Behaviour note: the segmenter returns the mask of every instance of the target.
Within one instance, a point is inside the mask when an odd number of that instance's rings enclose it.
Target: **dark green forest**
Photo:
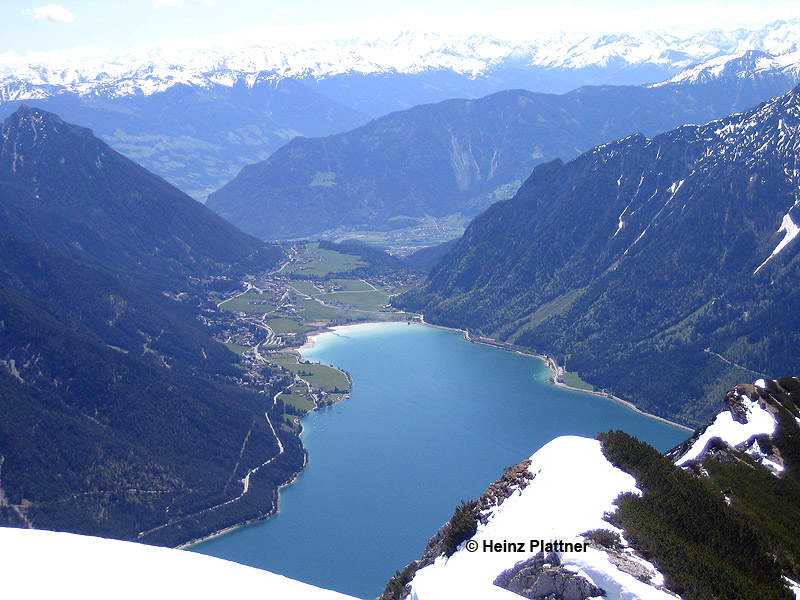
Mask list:
[[[705,126],[686,126],[649,140],[639,135],[601,146],[565,164],[559,160],[537,167],[513,199],[497,203],[473,221],[461,239],[432,269],[426,284],[393,300],[396,307],[423,313],[428,322],[459,328],[551,356],[595,386],[635,402],[641,409],[687,424],[697,426],[715,412],[717,399],[738,382],[794,375],[800,367],[800,326],[797,239],[759,269],[785,236],[778,229],[795,202],[796,184],[790,177],[800,142],[797,126],[784,132],[784,123],[794,123],[799,90],[758,108]],[[720,136],[727,126],[733,134]]]
[[[279,455],[279,445],[264,414],[272,410],[272,389],[260,394],[236,386],[239,358],[211,337],[198,315],[215,308],[207,293],[246,271],[269,268],[283,255],[280,249],[247,236],[159,178],[110,149],[87,130],[64,123],[56,116],[25,106],[3,124],[2,135],[15,143],[0,150],[0,361],[0,486],[8,504],[0,510],[0,523],[178,545],[227,526],[263,516],[275,507],[278,486],[292,478],[305,462],[304,450],[295,435],[279,431],[285,451]],[[241,500],[193,518],[189,516],[240,496],[244,475],[273,457],[277,458],[251,478],[250,490]]]

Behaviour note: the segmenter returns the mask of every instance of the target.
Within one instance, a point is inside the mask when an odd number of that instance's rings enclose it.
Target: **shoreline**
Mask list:
[[[293,484],[308,464],[309,459],[306,451],[303,464],[290,480],[278,486],[276,493],[275,507],[267,514],[263,516],[247,520],[243,522],[229,526],[221,530],[213,532],[205,536],[190,541],[173,548],[180,550],[190,549],[190,547],[226,534],[234,530],[269,519],[279,513],[280,499],[280,493],[283,488]]]
[[[563,369],[559,367],[553,357],[523,350],[505,343],[487,338],[473,338],[466,329],[444,326],[426,322],[421,313],[418,323],[425,326],[460,333],[466,341],[536,358],[543,361],[552,375],[547,382],[556,387],[609,399],[623,405],[639,414],[688,432],[693,433],[695,429],[660,416],[644,411],[631,402],[607,392],[583,389],[574,387],[560,380],[560,376]],[[345,325],[339,325],[312,332],[308,335],[306,343],[292,351],[302,355],[302,350],[313,348],[316,337],[329,332],[333,332],[349,328],[357,328],[388,323],[416,323],[416,321],[369,321]]]
[[[326,333],[334,333],[341,330],[363,328],[376,325],[384,324],[409,323],[413,321],[364,321],[355,323],[338,325],[330,327],[326,327],[309,332],[306,337],[306,341],[303,345],[296,347],[291,347],[280,350],[282,351],[302,355],[303,350],[309,350],[313,348],[318,337]]]
[[[225,528],[186,542],[174,547],[174,549],[181,550],[189,549],[193,546],[219,537],[237,529],[269,519],[279,513],[280,507],[280,493],[282,489],[294,483],[309,463],[309,455],[305,451],[303,464],[290,480],[278,486],[276,493],[275,507],[267,514],[225,527]],[[283,352],[295,355],[298,360],[302,358],[302,350],[313,348],[315,339],[322,334],[348,328],[361,327],[384,323],[392,323],[392,321],[369,321],[323,328],[310,332],[307,336],[307,341],[301,346],[283,348]],[[302,419],[321,408],[316,406],[303,417],[299,417],[300,431],[297,435],[301,440],[305,429],[302,423]],[[332,365],[325,365],[338,371],[345,375],[352,389],[352,381],[348,373]],[[400,324],[404,321],[394,321]],[[347,393],[349,398],[349,390]]]
[[[199,538],[194,539],[174,547],[174,549],[183,550],[189,549],[193,546],[221,536],[237,529],[269,519],[279,513],[280,507],[280,493],[282,489],[294,483],[309,463],[309,455],[305,451],[303,464],[290,480],[278,486],[276,493],[275,507],[267,514],[238,523],[229,526]],[[283,348],[283,352],[294,354],[298,359],[302,358],[302,350],[313,348],[316,336],[349,328],[361,328],[380,324],[403,323],[410,323],[410,321],[367,321],[356,323],[326,327],[310,332],[307,336],[307,340],[302,346]],[[332,365],[325,365],[344,374],[352,388],[352,381],[348,373]],[[298,418],[301,430],[297,436],[302,439],[304,428],[302,418]],[[321,408],[316,405],[305,417]]]
[[[468,342],[483,345],[540,359],[551,373],[551,377],[547,380],[550,384],[560,388],[593,395],[609,399],[621,404],[639,414],[680,429],[693,433],[695,429],[660,416],[642,410],[632,403],[607,392],[582,389],[571,386],[559,379],[563,369],[558,366],[554,358],[549,356],[521,350],[508,344],[487,338],[472,338],[467,330],[432,324],[424,321],[424,316],[420,314],[421,318],[420,323],[427,326],[461,333]]]
[[[419,321],[367,321],[321,328],[308,333],[305,343],[300,346],[281,349],[284,352],[293,354],[302,359],[302,352],[313,348],[318,337],[324,334],[355,328],[364,328],[384,324],[418,324],[428,327],[460,333],[465,341],[535,358],[540,359],[551,374],[547,382],[556,387],[609,399],[623,405],[636,413],[693,434],[694,429],[640,409],[630,402],[607,392],[602,392],[577,388],[569,385],[559,379],[562,369],[552,357],[523,350],[489,338],[472,338],[467,330],[429,323],[424,320],[424,315],[419,314]],[[216,538],[239,528],[269,519],[279,512],[281,490],[294,483],[309,462],[309,457],[306,451],[303,464],[290,480],[278,486],[275,507],[269,514],[232,525],[203,537],[185,543],[175,547],[177,549],[186,549],[197,544]],[[352,381],[347,373],[335,366],[325,364],[345,374],[352,388]],[[301,417],[300,422],[301,431],[298,435],[301,439],[304,430]],[[320,409],[316,406],[308,414]]]

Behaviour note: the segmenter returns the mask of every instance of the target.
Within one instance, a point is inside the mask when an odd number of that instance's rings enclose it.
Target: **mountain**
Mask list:
[[[171,84],[142,89],[125,78],[106,89],[86,91],[69,87],[49,87],[47,94],[19,94],[25,99],[0,101],[0,117],[5,117],[32,97],[38,106],[73,122],[85,123],[99,136],[117,150],[132,158],[196,198],[201,200],[232,178],[243,166],[264,159],[272,152],[297,135],[316,136],[337,133],[365,123],[368,117],[319,94],[298,81],[255,74],[224,82],[210,81],[179,83],[168,78]]]
[[[78,251],[79,256],[142,281],[152,278],[176,282],[229,268],[232,263],[265,261],[268,265],[276,262],[281,252],[276,248],[267,246],[240,231],[175,188],[110,148],[89,130],[66,123],[54,114],[24,106],[5,121],[0,132],[3,142],[0,152],[0,167],[2,190],[7,199],[3,206],[7,230],[19,238],[42,242],[61,251]]]
[[[800,397],[800,381],[796,377],[738,386],[726,394],[724,411],[681,446],[664,457],[648,445],[619,431],[600,435],[598,441],[570,436],[554,439],[521,464],[510,468],[476,502],[462,502],[451,519],[431,538],[420,561],[415,561],[390,581],[381,600],[425,600],[449,597],[585,599],[591,597],[659,599],[723,597],[730,600],[756,598],[791,599],[798,589],[797,500],[800,463],[796,461],[800,432],[797,402]]]
[[[462,37],[411,31],[386,39],[368,37],[307,43],[291,42],[253,45],[243,42],[229,48],[141,47],[116,55],[88,49],[23,56],[8,52],[0,58],[0,119],[10,115],[22,102],[35,100],[37,105],[72,121],[88,125],[108,143],[201,201],[232,178],[243,166],[264,159],[295,136],[320,137],[349,130],[390,112],[453,98],[479,98],[502,90],[523,88],[539,92],[563,93],[588,84],[636,85],[663,81],[707,60],[737,57],[748,50],[766,53],[782,61],[797,50],[797,21],[775,22],[759,30],[713,31],[690,35],[675,31],[654,31],[633,35],[582,35],[557,33],[517,42],[477,35]]]
[[[679,87],[686,84],[702,86],[709,96],[715,99],[715,110],[724,110],[725,106],[735,106],[730,112],[738,112],[791,89],[800,82],[800,53],[792,52],[776,56],[757,50],[748,50],[736,56],[721,56],[694,66],[666,81],[652,85],[652,87]]]
[[[24,107],[7,119],[0,130],[0,391],[0,523],[61,530],[174,545],[267,513],[276,505],[278,487],[303,466],[304,453],[297,437],[272,427],[265,397],[234,385],[240,372],[234,354],[212,339],[199,317],[214,307],[207,299],[208,288],[249,269],[269,268],[283,253],[245,235],[175,188],[114,151],[86,130],[38,109]],[[272,457],[275,461],[250,481],[248,495],[243,494],[245,474]],[[219,509],[198,513],[217,504]]]
[[[69,92],[85,97],[103,98],[160,93],[178,84],[207,89],[216,85],[233,86],[245,81],[249,86],[260,77],[301,80],[325,95],[374,116],[419,104],[461,96],[479,97],[503,89],[525,87],[534,82],[536,91],[565,92],[585,84],[640,84],[661,81],[705,60],[754,50],[778,56],[798,50],[797,21],[777,21],[762,28],[727,31],[711,30],[693,34],[660,29],[638,34],[591,35],[557,32],[517,42],[484,35],[452,36],[422,31],[407,31],[390,38],[360,37],[352,39],[331,39],[309,43],[290,42],[254,45],[243,42],[228,49],[159,47],[140,47],[115,57],[84,49],[71,53],[62,52],[28,57],[7,53],[0,68],[0,100],[38,99]]]
[[[703,122],[746,109],[760,101],[785,93],[792,86],[782,78],[751,85],[748,71],[738,71],[735,79],[696,83],[675,83],[661,86],[585,87],[563,95],[541,94],[520,90],[504,91],[476,100],[450,100],[390,114],[352,131],[322,138],[295,138],[267,160],[244,168],[237,177],[209,197],[207,205],[241,228],[262,239],[287,239],[323,235],[344,236],[356,231],[382,231],[411,245],[457,237],[468,220],[497,200],[510,197],[535,166],[556,158],[567,160],[603,142],[635,133],[653,135],[687,122]]]
[[[454,247],[458,240],[453,239],[434,246],[423,247],[404,257],[407,264],[413,269],[424,272],[430,271],[434,264],[452,248]]]
[[[795,155],[800,144],[800,88],[749,111],[701,126],[684,126],[651,139],[636,135],[598,147],[565,164],[559,160],[537,167],[513,199],[496,203],[472,222],[456,246],[434,266],[424,287],[398,299],[397,305],[424,313],[429,322],[458,327],[553,356],[596,386],[632,400],[643,409],[689,423],[701,422],[711,414],[714,400],[737,378],[790,373],[798,369],[797,288],[798,174]]]
[[[109,593],[121,598],[162,597],[192,597],[198,599],[209,599],[229,596],[233,581],[237,591],[250,595],[267,595],[272,598],[302,598],[310,600],[352,600],[351,596],[319,588],[272,573],[197,553],[148,546],[113,540],[55,532],[0,528],[0,557],[5,565],[4,590],[12,596],[42,598],[76,594],[87,600],[97,600],[108,597]]]

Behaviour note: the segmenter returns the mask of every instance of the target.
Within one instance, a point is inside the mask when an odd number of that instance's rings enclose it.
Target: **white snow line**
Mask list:
[[[775,256],[783,250],[800,232],[800,228],[793,221],[789,213],[787,213],[783,218],[781,226],[778,230],[778,233],[785,232],[785,235],[783,239],[776,247],[771,254],[753,273],[755,275]]]

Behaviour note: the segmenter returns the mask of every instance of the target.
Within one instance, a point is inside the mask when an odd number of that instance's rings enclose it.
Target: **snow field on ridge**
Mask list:
[[[471,539],[478,543],[478,550],[470,553],[463,543],[451,558],[441,556],[431,565],[419,570],[412,581],[411,600],[437,600],[448,598],[519,599],[518,595],[494,585],[493,581],[502,572],[537,553],[527,551],[531,539],[560,540],[565,542],[583,542],[581,534],[592,529],[619,530],[603,520],[604,513],[615,511],[614,501],[622,492],[641,494],[633,477],[612,465],[603,455],[599,441],[575,436],[562,436],[548,443],[532,456],[529,470],[534,476],[527,487],[515,492],[498,507],[492,510],[487,525],[479,524],[476,535]],[[565,552],[561,554],[562,566],[587,577],[606,591],[608,600],[674,600],[674,596],[640,581],[616,568],[609,560],[605,552],[590,548],[585,552]],[[496,542],[524,542],[526,552],[483,552],[484,540]],[[638,561],[654,571],[654,567],[644,561]]]
[[[713,437],[719,438],[732,447],[736,447],[759,435],[773,435],[777,424],[772,414],[760,405],[758,401],[753,401],[747,395],[742,395],[743,404],[748,412],[748,423],[741,423],[735,420],[730,411],[720,412],[687,452],[675,462],[676,466],[681,466],[701,455]]]

